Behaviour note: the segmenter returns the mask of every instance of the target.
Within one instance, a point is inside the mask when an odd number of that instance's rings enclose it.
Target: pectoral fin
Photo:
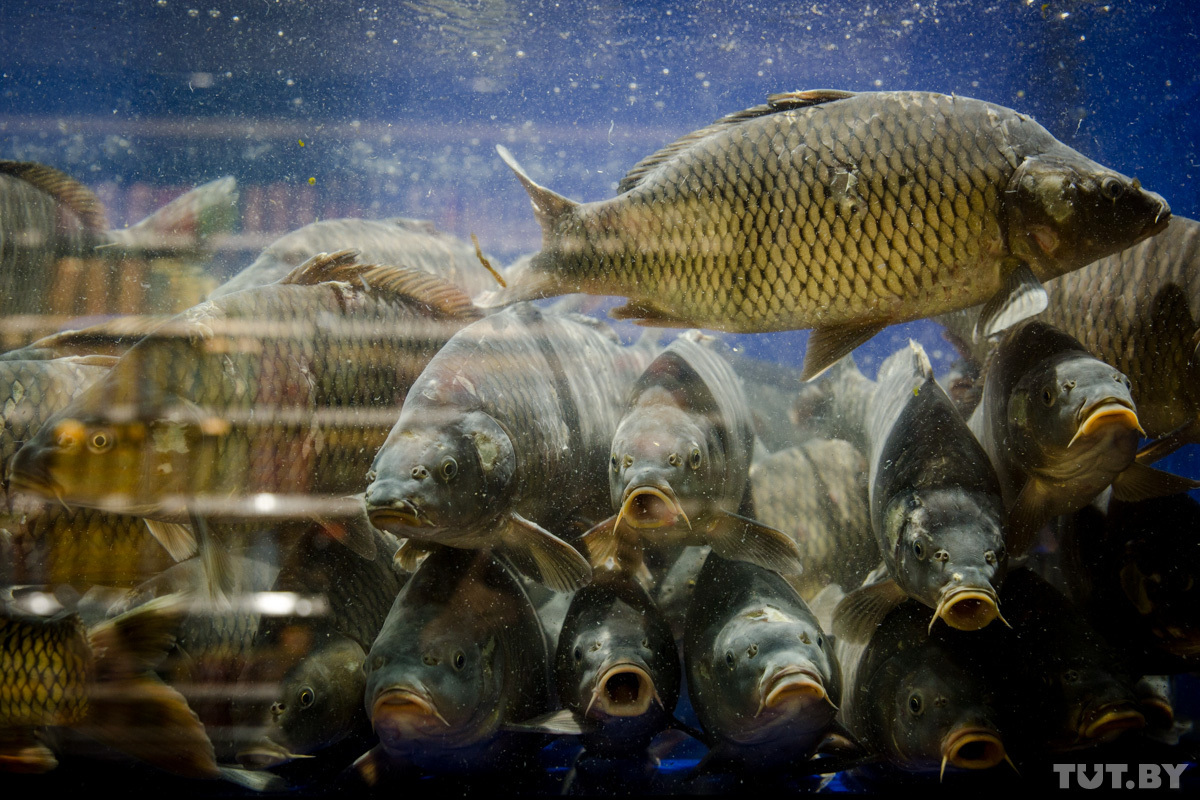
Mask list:
[[[867,643],[877,627],[888,614],[907,599],[907,595],[895,580],[889,579],[863,586],[846,595],[833,613],[832,633],[848,642]]]
[[[985,304],[976,323],[974,338],[989,337],[1045,310],[1048,304],[1048,296],[1044,288],[1027,264],[1022,263],[1009,273],[1000,291]]]
[[[410,539],[403,539],[392,560],[396,568],[410,574],[414,573],[426,557],[431,551],[431,547],[423,543]]]
[[[593,567],[599,567],[611,561],[614,566],[618,566],[619,537],[616,530],[617,515],[613,515],[592,527],[581,538]]]
[[[754,520],[734,514],[725,512],[718,515],[707,531],[707,538],[715,553],[727,559],[746,561],[786,576],[800,574],[802,570],[801,555],[794,542],[784,533]]]
[[[556,591],[569,592],[580,588],[590,580],[592,571],[588,561],[572,546],[535,523],[515,513],[510,513],[506,519],[500,534],[500,546],[496,549],[507,558],[518,571]]]
[[[1053,499],[1045,487],[1037,481],[1029,480],[1022,488],[1008,514],[1008,531],[1006,535],[1006,544],[1010,554],[1014,556],[1022,555],[1035,544],[1038,533],[1044,524],[1054,515],[1050,506]]]
[[[197,553],[197,541],[191,529],[186,525],[149,519],[145,519],[146,526],[151,535],[160,543],[176,563],[184,560]]]
[[[1186,445],[1200,442],[1200,417],[1181,426],[1148,444],[1139,451],[1136,457],[1137,462],[1143,464],[1149,464],[1166,457],[1180,448]]]
[[[801,381],[809,381],[818,377],[855,349],[873,337],[887,325],[886,321],[865,324],[853,325],[843,325],[817,328],[811,331],[807,342],[803,370],[801,376]]]
[[[0,741],[0,772],[38,774],[50,771],[58,765],[57,759],[51,750],[38,740],[32,730],[6,731],[5,738]]]
[[[1112,484],[1114,498],[1126,502],[1133,502],[1177,494],[1200,488],[1200,481],[1195,480],[1163,471],[1135,462],[1123,471]]]
[[[691,323],[666,307],[651,300],[640,299],[635,301],[631,299],[626,304],[612,309],[609,314],[615,319],[631,320],[639,325],[651,327],[688,327]]]
[[[595,727],[583,716],[568,708],[518,723],[505,723],[502,727],[507,732],[538,733],[556,735],[581,735]]]

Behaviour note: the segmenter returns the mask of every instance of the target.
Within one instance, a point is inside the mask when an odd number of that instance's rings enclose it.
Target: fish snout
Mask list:
[[[804,715],[809,711],[822,706],[835,713],[837,708],[829,697],[822,677],[813,670],[794,665],[789,665],[773,670],[765,675],[759,686],[760,701],[755,716],[760,716],[765,710],[779,710],[790,707],[795,715],[800,716]]]
[[[423,513],[417,501],[406,491],[406,487],[402,482],[391,480],[373,482],[367,489],[364,495],[364,502],[367,514],[372,525],[381,530],[397,533],[399,529],[428,526],[432,524]]]
[[[42,445],[35,440],[26,444],[11,457],[5,474],[7,489],[11,492],[28,492],[50,497],[55,497],[61,494],[61,488],[54,479],[50,466],[51,457],[56,449],[53,445]]]
[[[962,769],[988,769],[1007,759],[1005,748],[998,732],[990,726],[974,725],[955,726],[943,739],[941,746],[942,757],[941,776],[943,776],[947,763]]]
[[[629,661],[624,661],[613,665],[605,670],[597,684],[584,716],[590,716],[594,708],[608,717],[636,717],[645,714],[653,703],[664,706],[648,670],[642,665]]]
[[[1068,444],[1068,449],[1082,438],[1092,436],[1104,431],[1115,433],[1136,431],[1144,437],[1145,433],[1141,426],[1134,408],[1131,403],[1123,399],[1110,396],[1096,402],[1086,403],[1081,406],[1076,416],[1077,427],[1074,435]],[[1124,375],[1116,373],[1118,380],[1126,380]]]
[[[642,482],[631,479],[624,492],[618,524],[624,519],[631,527],[642,529],[673,527],[682,519],[690,530],[691,524],[669,483],[657,481],[651,482]]]
[[[370,716],[372,725],[382,741],[398,742],[420,737],[451,726],[438,710],[436,705],[426,693],[415,687],[398,687],[393,685],[376,691],[371,705]]]
[[[952,577],[952,582],[943,589],[930,624],[930,631],[938,618],[943,619],[951,628],[967,631],[981,630],[997,618],[1008,625],[1000,614],[998,596],[995,590],[984,576],[973,572],[957,573]]]
[[[1141,729],[1146,726],[1146,719],[1132,702],[1119,701],[1104,704],[1093,709],[1084,715],[1084,723],[1082,727],[1081,736],[1090,743],[1108,742],[1127,730]]]

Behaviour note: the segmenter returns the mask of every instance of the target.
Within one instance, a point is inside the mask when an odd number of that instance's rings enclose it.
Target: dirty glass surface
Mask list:
[[[1083,317],[1073,335],[1132,379],[1132,394],[1095,418],[1123,422],[1124,470],[1139,432],[1157,470],[1200,481],[1200,258],[1190,220],[1200,213],[1197,18],[1188,2],[1102,2],[659,3],[420,0],[384,3],[144,0],[59,4],[7,1],[0,10],[0,359],[5,503],[0,509],[0,580],[6,586],[0,646],[0,752],[26,789],[140,782],[186,793],[484,787],[498,776],[523,793],[735,792],[751,779],[793,789],[886,787],[912,781],[1015,786],[1087,786],[1094,764],[1126,765],[1103,779],[1155,785],[1141,764],[1191,764],[1178,780],[1195,787],[1197,497],[1186,482],[1129,471],[1123,496],[1156,499],[1036,517],[1031,543],[1001,555],[1014,576],[1023,563],[1056,589],[1022,576],[998,602],[1013,639],[982,645],[1004,622],[977,632],[927,625],[939,601],[921,601],[903,647],[942,648],[947,689],[885,688],[854,701],[855,682],[885,660],[885,644],[840,636],[841,703],[829,687],[722,684],[698,704],[690,685],[765,645],[687,645],[683,630],[691,594],[755,586],[761,623],[802,616],[769,569],[805,564],[790,582],[830,631],[828,583],[851,593],[878,563],[870,401],[882,361],[917,340],[955,402],[979,396],[988,343],[959,318],[958,347],[929,316],[990,300],[1000,283],[969,269],[985,262],[1011,276],[1024,255],[1113,254],[1153,231],[1164,244],[1109,263],[1114,275],[1050,297],[1061,318]],[[840,366],[810,384],[800,377],[816,316],[757,332],[706,311],[681,321],[661,311],[680,279],[640,274],[525,311],[498,310],[549,263],[587,249],[602,272],[691,246],[733,254],[731,264],[781,257],[805,275],[781,291],[817,296],[824,255],[868,252],[860,237],[872,213],[923,226],[914,240],[872,220],[868,238],[881,263],[937,237],[996,235],[982,244],[931,244],[921,264],[953,254],[956,304],[846,331],[861,377]],[[737,378],[661,359],[654,374],[687,410],[722,427],[712,446],[730,454],[719,484],[654,482],[645,492],[606,485],[658,431],[611,442],[643,370],[687,327]],[[1032,151],[1021,137],[986,176],[984,147],[964,147],[961,208],[942,179],[957,142],[1023,126],[1025,114],[1098,171],[1086,197],[1087,175],[1026,186],[1054,219],[1004,216],[980,223],[970,195],[992,208],[1026,195],[1012,172]],[[791,92],[705,141],[734,186],[708,236],[690,213],[714,193],[712,168],[680,156],[624,194],[629,170],[683,135]],[[651,642],[659,614],[673,631],[656,654],[674,667],[597,668],[603,691],[567,686],[569,667],[635,617]],[[990,710],[924,744],[933,760],[903,760],[845,717],[855,705],[879,727],[932,718],[959,690]],[[847,726],[745,744],[723,737],[720,716],[768,718],[781,707],[841,706]],[[1077,211],[1128,201],[1144,189],[1169,202],[1137,224],[1107,216],[1076,236],[1053,227]],[[653,205],[680,185],[695,191],[655,223],[614,199],[615,216],[571,227],[562,217],[618,196]],[[812,91],[944,93],[956,104],[912,108],[928,94],[839,114],[853,99]],[[833,153],[812,178],[780,178],[781,141],[817,150]],[[450,681],[387,695],[379,676],[406,659]],[[700,544],[768,575],[698,576]],[[908,454],[970,433],[906,420]],[[694,436],[670,453],[672,467],[707,475],[710,446]],[[920,194],[868,169],[874,134],[900,180],[938,187]],[[789,116],[797,122],[767,146],[729,134]],[[625,566],[583,596],[560,590],[587,582],[588,557]],[[662,327],[641,328],[616,310],[634,292]],[[830,118],[862,121],[866,145],[852,146]],[[462,490],[448,498],[397,490],[388,480]],[[547,231],[498,145],[527,173]],[[1013,477],[994,500],[1010,514],[1024,481]],[[660,528],[677,531],[669,545],[642,545]],[[598,546],[605,519],[621,546]],[[872,305],[863,280],[845,296]],[[1062,735],[1036,713],[1060,713]],[[899,294],[942,280],[917,276]],[[972,473],[958,455],[944,473]]]

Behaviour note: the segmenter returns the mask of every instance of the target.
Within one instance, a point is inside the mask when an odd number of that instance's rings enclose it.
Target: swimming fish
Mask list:
[[[1166,230],[1141,243],[1100,260],[1080,270],[1047,283],[1050,304],[1038,318],[1076,338],[1088,352],[1127,375],[1138,410],[1138,419],[1148,438],[1156,439],[1137,460],[1147,464],[1190,442],[1200,442],[1200,266],[1200,222],[1186,218],[1173,218]],[[970,342],[975,310],[938,318],[977,362],[983,364],[994,343],[984,339]]]
[[[756,511],[764,523],[783,531],[797,544],[805,570],[798,576],[788,576],[789,583],[808,601],[830,583],[857,587],[879,562],[879,551],[871,526],[867,486],[868,466],[866,458],[850,443],[835,439],[811,439],[804,444],[771,454],[755,464],[750,471]]]
[[[362,263],[402,265],[442,277],[471,297],[496,286],[496,279],[483,265],[471,245],[437,229],[431,222],[398,217],[381,220],[347,218],[318,221],[286,234],[267,247],[254,262],[211,292],[208,299],[215,299],[245,289],[274,283],[317,254],[351,248],[357,250]]]
[[[645,752],[652,738],[674,724],[673,714],[680,695],[682,667],[670,627],[644,589],[626,573],[600,569],[590,584],[575,592],[563,623],[554,660],[557,691],[561,704],[582,720],[585,732],[581,738],[589,755],[634,755]]]
[[[460,290],[422,271],[356,264],[352,250],[312,259],[278,283],[204,303],[162,325],[126,353],[103,380],[97,381],[37,432],[13,460],[12,484],[65,502],[140,515],[167,522],[187,523],[191,514],[223,519],[304,517],[324,513],[352,517],[361,502],[345,496],[361,490],[373,454],[385,438],[410,385],[441,345],[479,313]],[[366,540],[347,538],[353,548]]]
[[[969,770],[988,769],[1009,758],[1001,731],[1001,686],[994,672],[988,670],[981,635],[965,637],[961,633],[944,628],[929,629],[926,609],[916,601],[908,600],[891,607],[879,604],[870,609],[870,635],[864,639],[841,628],[841,605],[834,612],[832,627],[845,688],[839,719],[884,769],[944,775],[948,766]]]
[[[753,512],[748,475],[754,435],[748,405],[736,373],[699,331],[683,333],[652,361],[634,385],[629,406],[613,436],[608,475],[612,506],[618,512],[589,530],[583,538],[595,566],[613,561],[615,568],[641,572],[643,545],[707,545],[726,558],[744,559],[787,575],[802,570],[797,550],[788,536],[751,518]]]
[[[911,339],[908,347],[890,356],[880,369],[877,392],[869,409],[871,522],[887,573],[849,594],[843,602],[842,627],[864,639],[869,636],[872,604],[891,605],[910,596],[935,609],[930,629],[939,617],[959,630],[979,630],[1000,616],[996,589],[1007,567],[1004,534],[1005,518],[999,483],[988,457],[935,379],[925,350]],[[850,622],[857,613],[861,626]]]
[[[1137,499],[1195,489],[1200,484],[1134,462],[1141,428],[1126,375],[1089,354],[1076,339],[1040,321],[1030,321],[1007,331],[988,364],[980,404],[968,423],[994,465],[1008,511],[1007,545],[1012,554],[1022,554],[1031,546],[1040,527],[1051,518],[1079,510],[1111,484],[1115,494],[1125,499]]]
[[[386,762],[398,761],[426,772],[452,771],[471,774],[520,768],[522,748],[542,745],[538,736],[506,730],[506,723],[523,723],[550,710],[550,655],[533,606],[515,576],[487,551],[443,548],[433,551],[402,589],[366,659],[365,705],[380,744],[358,762],[358,769],[369,776],[386,770]]]
[[[876,382],[866,377],[859,369],[852,354],[847,354],[833,365],[819,378],[800,386],[794,397],[789,413],[794,425],[814,437],[845,440],[863,453],[869,452],[867,411],[877,388]]]
[[[432,360],[414,384],[399,417],[372,464],[364,502],[373,526],[409,539],[397,556],[422,543],[497,550],[523,573],[563,592],[585,584],[592,568],[577,550],[558,536],[576,518],[592,522],[608,512],[607,473],[610,446],[629,388],[651,358],[642,347],[622,347],[608,327],[575,315],[556,316],[525,304],[496,313],[460,331]]]
[[[812,756],[833,724],[842,700],[842,677],[832,644],[807,605],[779,574],[747,562],[726,560],[711,552],[699,574],[687,619],[683,646],[689,698],[709,739],[710,751],[705,763],[713,768],[723,764],[746,770],[796,765]]]
[[[232,222],[238,193],[233,177],[220,178],[189,191],[144,220],[126,229],[110,229],[103,204],[91,191],[58,169],[31,162],[0,161],[0,316],[3,339],[19,340],[26,331],[47,327],[40,315],[74,310],[79,299],[93,312],[119,310],[96,303],[120,295],[124,304],[136,296],[141,303],[158,306],[138,310],[174,313],[175,296],[147,297],[137,270],[121,262],[130,255],[167,254],[202,250],[208,236]]]
[[[579,205],[533,183],[504,148],[497,148],[529,194],[543,234],[543,250],[487,304],[579,292],[626,296],[630,302],[612,313],[644,324],[754,332],[811,328],[803,376],[811,379],[885,326],[987,302],[979,329],[989,335],[1045,308],[1044,281],[1083,266],[1164,229],[1171,213],[1166,202],[1136,182],[1096,163],[1058,141],[1027,115],[975,99],[922,92],[852,92],[821,90],[770,95],[766,104],[738,112],[685,136],[637,164],[619,184],[617,198]]]

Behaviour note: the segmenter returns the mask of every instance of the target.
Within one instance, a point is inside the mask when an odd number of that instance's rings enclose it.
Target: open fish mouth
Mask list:
[[[419,508],[410,502],[402,500],[388,506],[374,507],[368,511],[368,517],[372,525],[378,529],[392,531],[393,528],[411,528],[436,527],[430,519],[422,514]]]
[[[451,727],[432,701],[418,692],[410,689],[391,688],[378,693],[372,706],[371,715],[372,726],[378,731],[380,727],[414,729],[427,726],[428,721],[435,719],[446,727]]]
[[[651,529],[675,526],[680,517],[691,531],[691,523],[670,486],[661,487],[644,485],[627,488],[615,527],[619,528],[623,520],[634,529]]]
[[[1081,737],[1091,743],[1111,741],[1126,730],[1140,729],[1146,726],[1145,716],[1129,703],[1108,704],[1097,710],[1096,714],[1088,715],[1093,718],[1085,725]]]
[[[989,769],[1006,760],[1012,763],[996,730],[980,726],[971,726],[952,729],[943,740],[941,748],[942,758],[939,780],[943,777],[947,763],[962,769]]]
[[[996,619],[1011,627],[999,612],[998,597],[991,588],[956,587],[942,594],[929,627],[930,632],[938,617],[942,619],[951,627],[958,630],[971,631],[980,630]]]
[[[1098,404],[1094,404],[1080,410],[1078,417],[1081,421],[1078,426],[1076,432],[1068,444],[1068,449],[1081,438],[1093,435],[1098,431],[1110,426],[1115,426],[1127,430],[1137,430],[1142,436],[1146,436],[1134,409],[1127,403],[1109,398]]]
[[[664,705],[648,672],[642,667],[632,662],[622,662],[612,666],[606,670],[598,682],[585,712],[585,716],[590,716],[594,707],[609,717],[636,717],[645,714],[650,708],[652,703],[657,703],[660,707]]]
[[[768,709],[774,709],[789,704],[810,707],[822,702],[827,704],[831,710],[836,711],[836,707],[828,696],[821,677],[814,672],[797,667],[788,667],[774,673],[767,680],[760,693],[760,704],[755,714],[756,718]]]

